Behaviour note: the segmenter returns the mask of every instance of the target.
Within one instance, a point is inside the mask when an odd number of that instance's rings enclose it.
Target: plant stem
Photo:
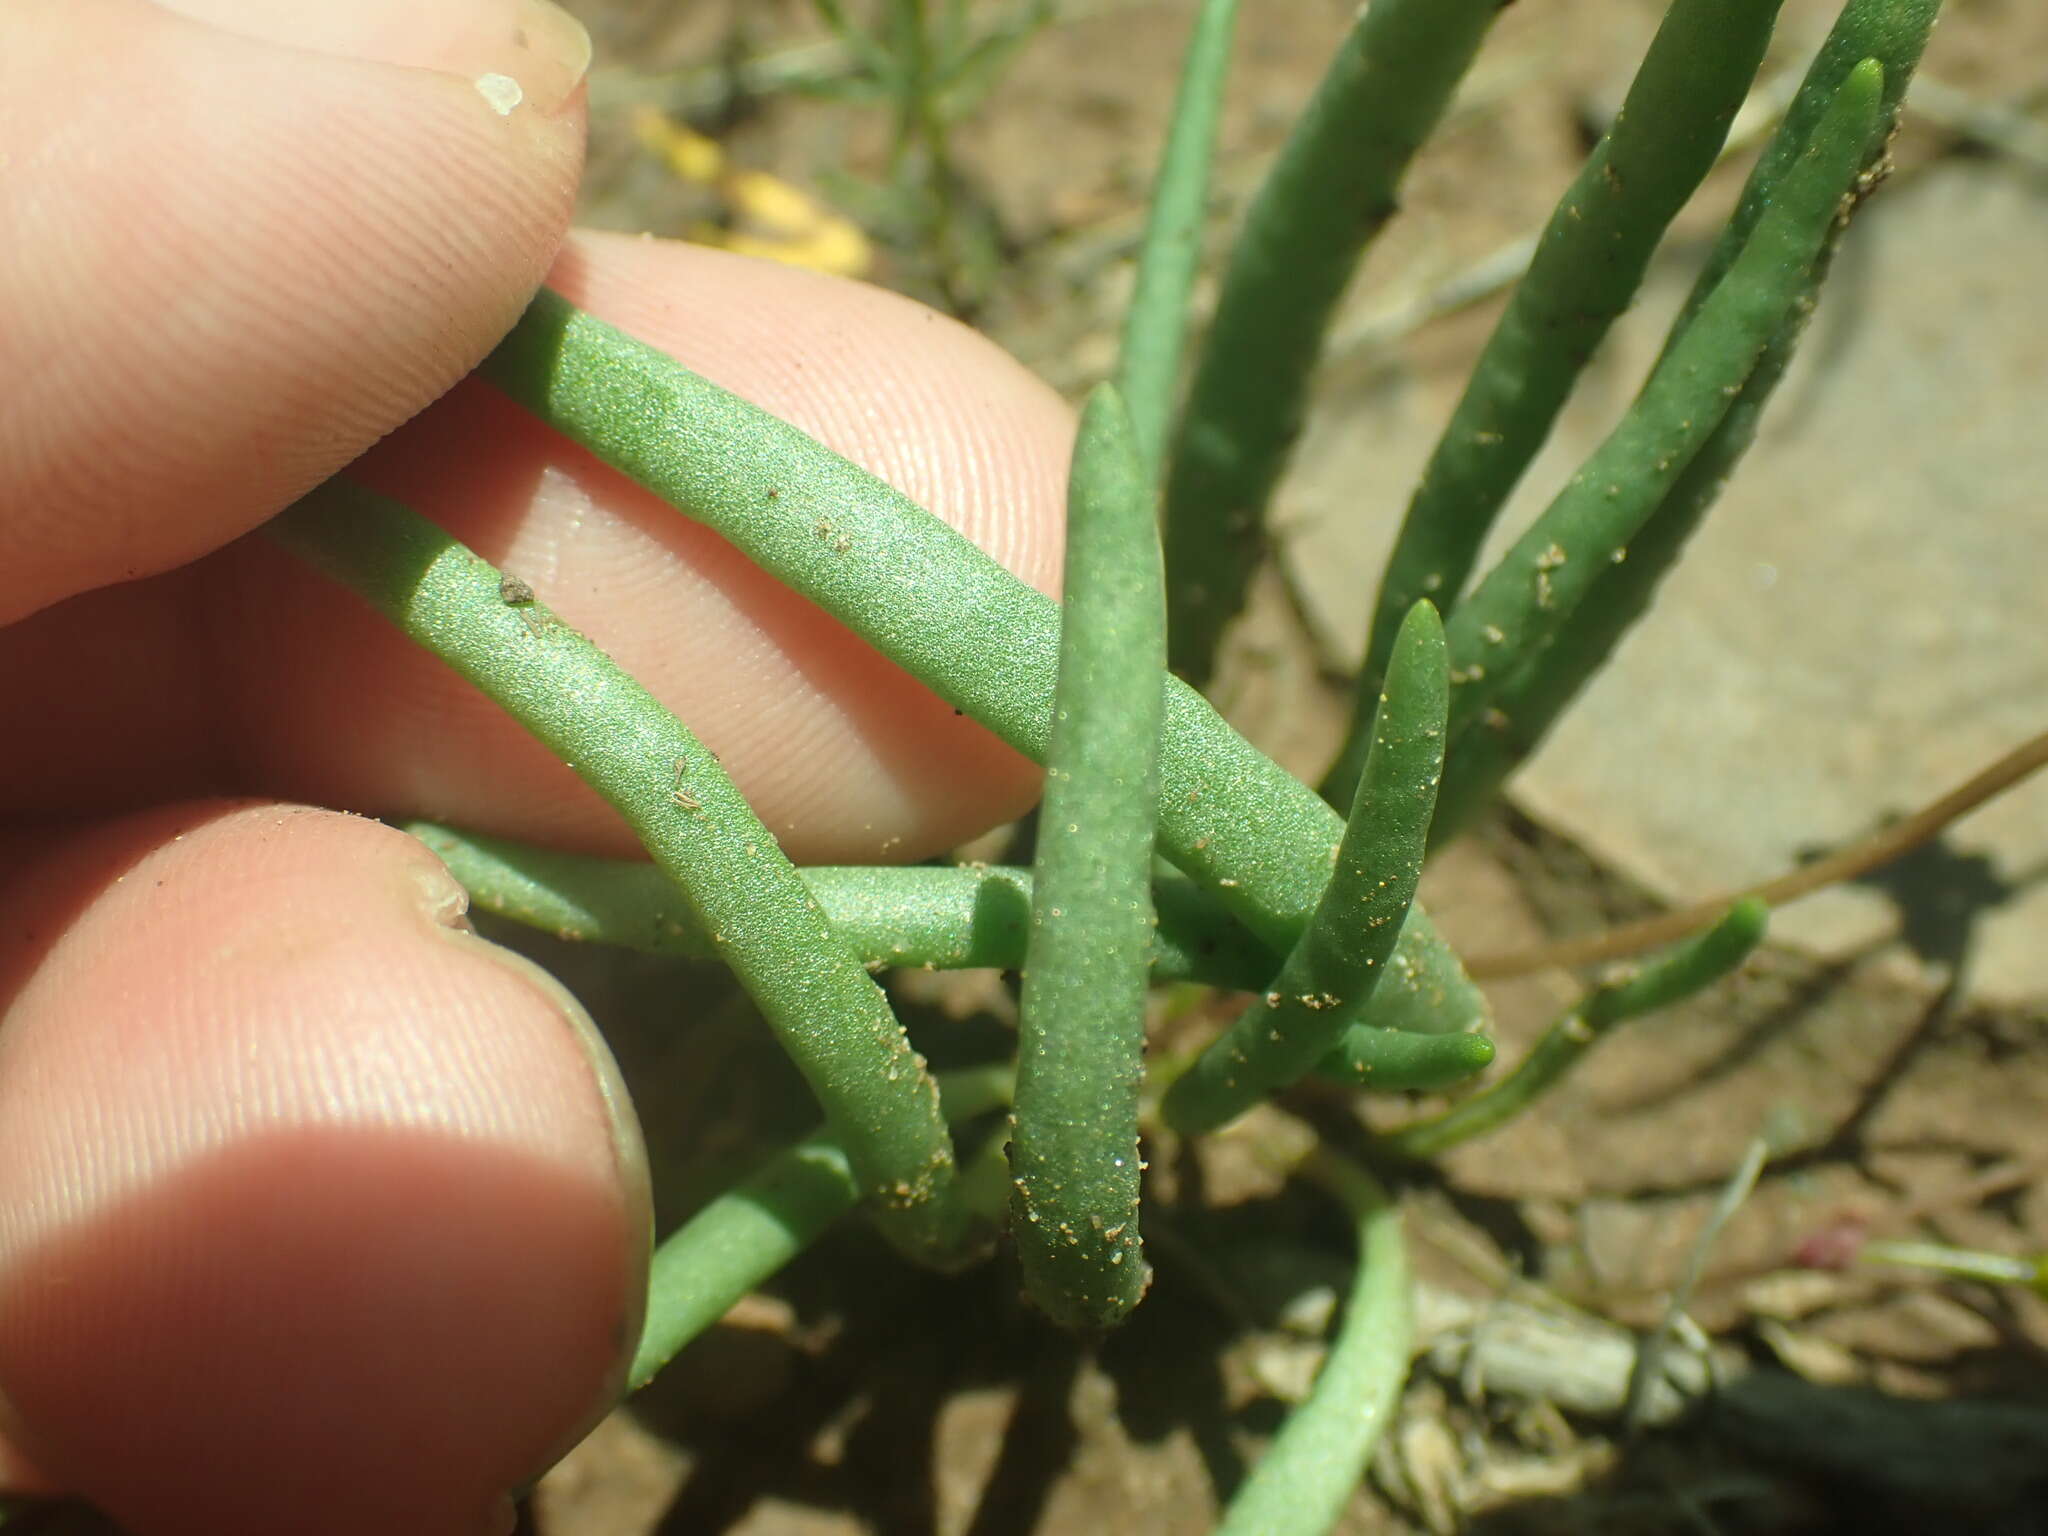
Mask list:
[[[643,1387],[684,1347],[725,1315],[737,1301],[776,1273],[857,1203],[859,1192],[843,1144],[828,1131],[822,1130],[780,1153],[739,1184],[709,1202],[657,1247],[652,1259],[645,1326],[626,1381],[629,1392]],[[1008,1103],[1011,1076],[1006,1066],[941,1074],[939,1085],[946,1118],[959,1125]]]
[[[1390,1420],[1409,1368],[1411,1281],[1399,1213],[1370,1173],[1326,1147],[1319,1147],[1302,1169],[1340,1202],[1355,1223],[1360,1256],[1339,1330],[1306,1401],[1289,1414],[1268,1450],[1232,1496],[1215,1536],[1320,1536],[1334,1528]]]
[[[1016,579],[953,529],[804,434],[543,290],[481,371],[538,418],[723,537],[778,580],[834,617],[941,697],[1041,763],[1050,731],[1059,624],[1058,605]],[[1293,947],[1325,883],[1343,823],[1312,791],[1243,740],[1190,687],[1168,679],[1160,759],[1159,848],[1277,954]],[[1452,1032],[1484,1017],[1484,1004],[1419,906],[1410,914],[1394,969],[1400,985],[1381,989],[1372,1023]]]
[[[1865,1244],[1857,1255],[1860,1262],[1898,1265],[1934,1270],[1957,1278],[1995,1285],[2020,1285],[2048,1297],[2048,1254],[2014,1256],[1918,1241],[1896,1240],[1876,1240]]]
[[[1572,967],[1625,956],[1680,939],[1712,923],[1733,902],[1753,898],[1775,908],[1830,886],[1854,880],[1938,836],[1948,825],[2048,765],[2048,731],[2027,740],[1939,799],[1866,839],[1742,891],[1579,938],[1478,958],[1470,964],[1474,976],[1508,977],[1544,969]]]
[[[1366,753],[1366,730],[1400,622],[1415,600],[1427,596],[1449,613],[1467,580],[1490,526],[1544,441],[1587,359],[1634,297],[1662,233],[1713,166],[1764,54],[1782,0],[1674,0],[1634,79],[1622,110],[1550,217],[1523,279],[1475,365],[1469,382],[1421,478],[1385,568],[1347,740],[1322,789],[1327,799],[1348,804]]]
[[[1341,1083],[1375,1092],[1440,1092],[1465,1081],[1487,1068],[1497,1055],[1494,1041],[1484,1034],[1468,1033],[1433,1035],[1355,1024],[1342,1033],[1335,1048],[1317,1064],[1317,1074]]]
[[[848,18],[839,0],[812,0],[812,5],[834,37],[846,51],[850,62],[878,81],[888,80],[897,67],[889,51],[865,29]]]
[[[935,1086],[880,990],[833,932],[792,866],[715,759],[682,724],[596,647],[535,602],[512,606],[502,597],[501,574],[437,526],[398,504],[342,481],[330,481],[281,514],[266,529],[285,548],[350,589],[496,702],[612,805],[635,831],[769,1023],[817,1096],[885,1235],[907,1255],[926,1263],[959,1263],[969,1242],[963,1213],[952,1196],[953,1155]]]
[[[717,950],[667,877],[651,864],[570,854],[421,821],[404,826],[441,858],[481,910],[562,938],[701,960],[717,958]],[[836,933],[868,969],[1022,969],[1033,887],[1029,868],[975,865],[948,867],[809,867],[798,871]],[[1157,984],[1191,980],[1230,990],[1262,989],[1280,962],[1194,884],[1178,874],[1155,877],[1152,898],[1159,922],[1152,936],[1152,978]]]
[[[1162,1104],[1167,1121],[1184,1135],[1213,1131],[1306,1072],[1331,1051],[1376,988],[1419,881],[1443,758],[1448,692],[1444,631],[1432,605],[1418,601],[1403,626],[1374,726],[1373,744],[1331,877],[1302,938],[1290,953],[1275,982],[1170,1087]]]
[[[1732,972],[1762,941],[1768,922],[1768,909],[1761,901],[1745,900],[1732,907],[1718,925],[1648,969],[1593,991],[1543,1036],[1510,1076],[1437,1117],[1407,1125],[1381,1138],[1380,1145],[1396,1157],[1425,1160],[1508,1122],[1561,1080],[1605,1032],[1624,1021],[1666,1008],[1693,995]]]
[[[1753,1192],[1771,1154],[1771,1138],[1760,1133],[1750,1140],[1737,1167],[1730,1175],[1693,1244],[1677,1285],[1670,1291],[1657,1325],[1639,1343],[1628,1376],[1621,1418],[1625,1435],[1633,1439],[1646,1426],[1657,1389],[1666,1383],[1665,1362],[1668,1346],[1686,1318],[1713,1250],[1725,1228]]]
[[[1031,931],[1021,997],[1015,1118],[1011,1141],[1012,1233],[1029,1294],[1056,1322],[1085,1332],[1112,1328],[1139,1302],[1149,1278],[1140,1243],[1138,1117],[1153,914],[1149,898],[1164,671],[1164,606],[1154,491],[1118,392],[1105,384],[1095,391],[1082,415],[1070,479],[1060,663],[1044,800],[1039,819]]]
[[[1263,555],[1265,508],[1302,424],[1310,384],[1328,322],[1366,247],[1395,210],[1397,187],[1410,161],[1443,113],[1500,7],[1499,0],[1378,0],[1362,10],[1252,203],[1231,255],[1171,456],[1165,513],[1170,662],[1176,673],[1198,686],[1209,678],[1222,631],[1241,608],[1251,576]]]

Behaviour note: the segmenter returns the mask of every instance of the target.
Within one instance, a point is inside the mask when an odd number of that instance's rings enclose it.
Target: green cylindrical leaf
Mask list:
[[[1154,494],[1119,394],[1107,384],[1097,389],[1082,417],[1071,476],[1059,675],[1038,835],[1030,939],[1021,998],[1015,1123],[1011,1143],[1012,1233],[1030,1296],[1057,1322],[1082,1330],[1107,1329],[1138,1303],[1148,1280],[1139,1237],[1138,1101],[1153,920],[1150,885],[1164,671],[1164,607]]]
[[[841,1142],[822,1131],[780,1153],[737,1186],[710,1202],[656,1249],[650,1269],[647,1321],[627,1379],[627,1390],[636,1391],[660,1372],[686,1345],[718,1322],[738,1301],[784,1267],[857,1203],[858,1189]]]
[[[434,524],[392,501],[337,480],[308,495],[267,526],[274,540],[353,591],[504,708],[620,813],[671,880],[814,1090],[885,1233],[908,1254],[928,1262],[959,1262],[967,1236],[963,1214],[951,1195],[954,1156],[933,1083],[878,987],[831,930],[797,874],[709,750],[595,646],[531,600],[509,601],[501,574]]]
[[[1894,1264],[1932,1270],[1959,1279],[1990,1285],[2020,1285],[2048,1297],[2048,1254],[2017,1256],[1997,1252],[1963,1249],[1943,1244],[1909,1240],[1876,1240],[1863,1245],[1855,1257],[1864,1264]]]
[[[1753,169],[1732,215],[1722,230],[1667,341],[1667,349],[1676,342],[1743,251],[1759,223],[1784,194],[1853,73],[1873,62],[1882,74],[1877,130],[1866,143],[1863,164],[1872,167],[1881,157],[1911,79],[1919,66],[1943,0],[1848,0]]]
[[[1322,1536],[1333,1529],[1362,1479],[1379,1438],[1388,1427],[1408,1371],[1411,1333],[1410,1273],[1398,1209],[1364,1169],[1323,1148],[1302,1171],[1320,1183],[1344,1206],[1356,1226],[1359,1258],[1339,1329],[1306,1400],[1289,1414],[1270,1447],[1231,1498],[1215,1536]]]
[[[1883,72],[1868,60],[1848,75],[1804,156],[1757,225],[1742,253],[1656,370],[1621,423],[1448,622],[1454,689],[1451,730],[1455,743],[1489,710],[1518,665],[1551,643],[1603,571],[1615,563],[1710,437],[1805,291],[1809,273],[1858,174],[1876,127]]]
[[[1466,1081],[1489,1066],[1497,1053],[1494,1043],[1487,1035],[1471,1033],[1433,1035],[1355,1024],[1343,1032],[1336,1047],[1318,1064],[1317,1073],[1334,1081],[1376,1092],[1441,1092]]]
[[[1410,1033],[1462,1033],[1486,1027],[1492,1018],[1484,995],[1466,971],[1456,951],[1436,936],[1420,901],[1412,903],[1397,946],[1370,998],[1362,1024]]]
[[[543,290],[482,371],[542,420],[725,538],[770,574],[835,617],[930,689],[1041,763],[1049,738],[1059,627],[1057,605],[1016,579],[950,527],[800,432]],[[1192,688],[1169,678],[1160,755],[1159,848],[1278,955],[1292,948],[1324,886],[1343,822],[1312,791],[1244,741]],[[1417,983],[1387,991],[1371,1021],[1402,1027],[1461,1029],[1484,1016],[1483,1002],[1418,906],[1404,929],[1397,967]]]
[[[1659,961],[1597,988],[1579,1008],[1579,1015],[1595,1033],[1624,1021],[1665,1009],[1692,996],[1734,971],[1762,942],[1769,924],[1769,907],[1753,896],[1735,903],[1719,923]]]
[[[1655,592],[1754,441],[1765,406],[1789,366],[1845,226],[1837,222],[1813,265],[1807,285],[1714,432],[1628,546],[1626,561],[1601,573],[1592,590],[1549,647],[1520,663],[1486,717],[1486,728],[1465,733],[1449,765],[1439,811],[1440,837],[1465,824],[1537,745],[1648,607]],[[1735,257],[1792,169],[1835,92],[1858,61],[1874,57],[1885,70],[1879,130],[1866,154],[1866,167],[1879,158],[1939,10],[1940,0],[1850,0],[1763,154],[1666,344],[1667,353]]]
[[[652,1258],[645,1325],[627,1380],[628,1391],[636,1391],[653,1378],[681,1349],[725,1315],[745,1295],[764,1283],[856,1204],[860,1193],[843,1146],[830,1132],[821,1131],[777,1155],[741,1183],[707,1204],[660,1244]],[[1011,1094],[1007,1068],[984,1068],[944,1074],[939,1083],[945,1115],[955,1124],[974,1119],[1004,1105]]]
[[[1673,0],[1616,119],[1552,214],[1524,277],[1475,365],[1466,389],[1418,484],[1383,576],[1354,708],[1352,731],[1322,790],[1334,804],[1347,804],[1364,760],[1366,731],[1397,629],[1412,602],[1427,596],[1448,612],[1457,601],[1490,527],[1547,436],[1585,362],[1633,298],[1663,232],[1713,166],[1763,56],[1782,0]]]
[[[1127,312],[1117,368],[1117,383],[1128,407],[1147,483],[1156,483],[1174,403],[1191,294],[1201,251],[1211,164],[1238,9],[1237,0],[1202,0],[1186,53],[1165,150],[1153,190],[1132,298]]]
[[[1437,1117],[1408,1125],[1383,1137],[1380,1144],[1397,1157],[1429,1159],[1506,1123],[1559,1083],[1606,1031],[1625,1021],[1671,1006],[1701,991],[1735,970],[1763,939],[1768,923],[1768,906],[1753,898],[1736,903],[1716,927],[1637,973],[1597,989],[1552,1027],[1508,1077]]]
[[[1165,513],[1170,659],[1176,673],[1198,684],[1208,678],[1221,632],[1238,611],[1263,551],[1265,508],[1301,427],[1311,378],[1329,319],[1366,246],[1394,211],[1400,177],[1442,114],[1499,9],[1499,0],[1378,0],[1362,10],[1248,211],[1232,254],[1172,451]]]
[[[1448,692],[1444,632],[1433,606],[1417,603],[1397,640],[1387,689],[1376,716],[1372,748],[1330,880],[1301,941],[1289,955],[1274,983],[1169,1089],[1163,1105],[1168,1122],[1185,1135],[1212,1131],[1309,1070],[1332,1050],[1370,997],[1388,961],[1419,881],[1443,759]]]

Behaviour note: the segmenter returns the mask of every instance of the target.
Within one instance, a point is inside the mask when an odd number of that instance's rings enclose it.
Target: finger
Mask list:
[[[419,844],[375,823],[288,806],[211,804],[154,811],[7,858],[16,874],[0,910],[0,1394],[9,1433],[34,1465],[141,1534],[477,1530],[608,1402],[638,1328],[648,1229],[643,1156],[608,1059],[574,1003],[536,969],[466,932],[458,889]]]
[[[1036,771],[748,566],[728,546],[550,434],[487,387],[471,381],[382,446],[363,471],[526,579],[702,733],[800,863],[921,857],[1019,812],[1036,796]],[[254,540],[221,561],[70,601],[0,633],[0,668],[12,717],[47,723],[0,755],[0,806],[71,814],[233,786],[383,814],[426,815],[602,852],[630,849],[624,827],[492,706],[345,595]],[[555,275],[565,292],[884,475],[1043,591],[1057,588],[1070,417],[1060,399],[987,341],[917,305],[866,286],[671,243],[581,236]]]
[[[0,255],[0,378],[0,623],[86,589],[163,571],[232,539],[344,464],[459,378],[510,324],[542,275],[566,225],[582,148],[581,80],[589,47],[579,26],[542,0],[356,0],[286,5],[256,0],[179,0],[181,14],[141,0],[13,0],[0,8]]]
[[[534,423],[488,387],[473,382],[377,451],[361,472],[520,577],[646,684],[716,751],[784,845],[803,863],[923,857],[1023,811],[1037,795],[1037,770],[698,526]],[[969,330],[882,290],[690,247],[580,236],[553,279],[566,294],[877,471],[1045,591],[1057,586],[1070,415],[1054,393]],[[618,851],[632,846],[621,824],[508,719],[446,669],[424,658],[353,599],[265,548],[237,550],[238,581],[214,608],[222,671],[258,783],[297,799],[441,817],[539,839]]]

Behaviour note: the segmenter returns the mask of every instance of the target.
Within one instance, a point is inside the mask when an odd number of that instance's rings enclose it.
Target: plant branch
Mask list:
[[[1549,969],[1564,969],[1632,955],[1677,940],[1711,924],[1735,902],[1753,898],[1775,908],[1830,886],[1859,878],[1940,835],[1951,824],[2048,765],[2048,731],[2020,744],[1964,783],[1918,811],[1854,845],[1759,884],[1678,910],[1576,939],[1468,959],[1468,972],[1476,978],[1506,978]]]
[[[1543,1036],[1509,1076],[1439,1116],[1406,1125],[1381,1137],[1380,1143],[1392,1156],[1424,1161],[1506,1123],[1559,1083],[1606,1031],[1623,1022],[1671,1006],[1712,984],[1741,964],[1763,938],[1769,914],[1763,903],[1747,899],[1728,909],[1717,926],[1658,963],[1634,975],[1595,989]]]

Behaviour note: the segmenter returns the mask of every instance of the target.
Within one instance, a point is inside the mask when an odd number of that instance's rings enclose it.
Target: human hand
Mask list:
[[[626,831],[558,762],[356,602],[244,532],[376,443],[355,473],[445,524],[604,645],[710,742],[800,862],[918,856],[1018,810],[1035,794],[1032,770],[726,549],[463,375],[510,323],[558,253],[581,160],[581,31],[523,1],[8,0],[0,22],[0,705],[10,726],[0,778],[0,1482],[75,1489],[139,1532],[470,1532],[504,1520],[505,1500],[609,1404],[636,1330],[647,1239],[644,1159],[608,1058],[573,1001],[540,972],[465,932],[459,891],[419,844],[374,822],[308,806],[425,816],[602,853],[629,850]],[[969,332],[878,291],[650,241],[580,237],[548,278],[569,297],[808,429],[955,522],[1022,576],[1051,590],[1069,423],[1057,400]],[[486,74],[518,80],[524,100],[504,113],[472,84]]]

